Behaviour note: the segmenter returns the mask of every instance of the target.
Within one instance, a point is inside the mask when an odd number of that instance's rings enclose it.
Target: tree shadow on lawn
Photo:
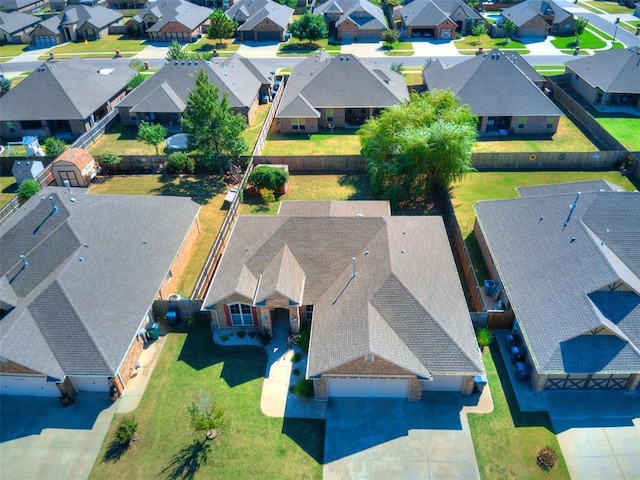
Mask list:
[[[263,348],[247,346],[228,347],[220,346],[213,343],[211,331],[208,325],[204,326],[189,328],[184,345],[178,357],[178,361],[184,362],[196,370],[201,370],[220,363],[224,363],[221,373],[221,377],[227,384],[231,388],[265,376],[267,361],[267,354]]]
[[[369,176],[365,174],[348,174],[346,175],[341,175],[338,179],[338,184],[342,186],[352,186],[356,191],[347,198],[350,200],[373,200],[375,197],[371,189]]]
[[[3,189],[2,192],[4,194],[13,194],[17,193],[18,186],[16,181]]]
[[[108,463],[114,463],[120,460],[124,455],[128,449],[128,445],[123,443],[118,442],[114,440],[109,443],[103,457],[103,462]]]
[[[315,51],[321,48],[319,44],[312,42],[310,43],[290,43],[281,47],[280,51],[284,53],[290,53],[295,52],[297,53],[302,52],[306,52]]]
[[[548,412],[522,412],[519,407],[517,401],[505,364],[504,359],[496,342],[493,342],[490,348],[491,355],[494,362],[509,409],[515,427],[543,427],[551,433],[555,435]]]
[[[191,197],[193,201],[202,205],[208,204],[211,199],[224,192],[226,188],[226,184],[220,182],[217,176],[209,175],[188,176],[162,175],[160,179],[162,186],[156,189],[161,195]]]
[[[286,417],[283,420],[282,433],[286,435],[290,438],[318,463],[323,465],[324,461],[324,448],[325,430],[326,422],[323,420],[292,418]]]
[[[196,473],[202,465],[206,465],[212,449],[211,444],[206,440],[202,441],[194,440],[191,444],[181,449],[169,462],[161,471],[168,479],[179,480],[190,480],[194,478]]]

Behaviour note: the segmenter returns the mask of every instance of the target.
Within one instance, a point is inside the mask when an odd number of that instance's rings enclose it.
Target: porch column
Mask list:
[[[604,109],[609,98],[610,94],[609,94],[605,92],[602,97],[600,104],[600,107]]]
[[[635,390],[637,390],[636,389],[640,383],[640,374],[634,374],[632,375],[631,375],[625,390],[631,392]]]

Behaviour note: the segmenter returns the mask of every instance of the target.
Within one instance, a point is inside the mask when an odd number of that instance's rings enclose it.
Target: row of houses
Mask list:
[[[123,16],[117,11],[97,5],[93,6],[80,4],[64,6],[61,13],[42,20],[38,17],[17,11],[0,13],[0,43],[30,43],[37,46],[50,46],[69,41],[100,39],[109,33],[109,27],[122,26]],[[475,25],[486,23],[485,19],[461,0],[414,0],[394,9],[393,15],[403,38],[428,37],[440,40],[453,40],[456,34],[468,35]],[[161,0],[141,10],[124,25],[128,34],[134,37],[145,37],[152,41],[172,41],[189,42],[206,33],[212,9],[183,0]],[[327,0],[314,2],[310,8],[313,13],[324,17],[331,35],[341,42],[366,41],[379,41],[384,30],[389,27],[382,9],[368,0]],[[285,41],[289,25],[293,19],[294,9],[271,0],[238,0],[225,13],[238,24],[237,35],[240,41]],[[527,0],[502,11],[502,21],[511,20],[516,24],[516,37],[546,38],[547,34],[560,35],[572,35],[575,28],[575,17],[550,0]]]
[[[257,106],[270,100],[277,86],[274,72],[267,65],[236,55],[230,58],[211,61],[182,60],[170,62],[126,96],[126,85],[135,72],[127,66],[97,68],[78,59],[62,62],[46,61],[23,81],[0,98],[0,136],[4,141],[20,139],[24,136],[74,137],[83,134],[111,110],[118,109],[121,122],[126,125],[135,125],[144,120],[163,124],[172,131],[178,129],[188,96],[200,71],[204,70],[211,82],[218,87],[221,95],[227,94],[233,110],[246,118],[248,125],[253,126]],[[410,94],[402,76],[369,60],[352,55],[331,56],[323,51],[306,59],[294,68],[287,80],[283,96],[275,116],[278,130],[288,133],[310,133],[337,128],[357,128],[369,118],[377,116],[383,109],[404,101]],[[480,135],[554,135],[562,113],[548,97],[543,88],[545,81],[519,54],[494,50],[449,67],[436,59],[423,69],[423,89],[450,89],[466,103],[479,118],[478,131]],[[640,50],[636,48],[608,51],[566,62],[571,87],[589,103],[605,111],[640,111],[640,87],[638,83]],[[48,99],[34,103],[33,98]]]

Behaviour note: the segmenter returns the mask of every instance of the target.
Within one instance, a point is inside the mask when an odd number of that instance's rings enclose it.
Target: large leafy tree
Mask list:
[[[151,124],[145,121],[142,121],[138,128],[137,140],[152,146],[156,149],[156,155],[159,155],[159,144],[163,142],[167,134],[166,128],[160,124]]]
[[[233,37],[237,28],[237,23],[228,16],[221,10],[215,10],[209,17],[210,25],[207,31],[207,37],[211,39],[218,39],[220,44],[222,44],[224,39]]]
[[[218,88],[210,82],[205,72],[201,70],[196,80],[196,87],[190,92],[182,120],[182,130],[187,133],[188,147],[189,151],[196,151],[198,166],[209,171],[217,168],[221,171],[227,167],[245,151],[247,146],[241,135],[246,127],[245,118],[239,114],[234,114],[228,100],[227,94],[220,96]]]
[[[302,41],[308,40],[310,45],[314,41],[328,37],[328,30],[324,19],[322,15],[314,15],[309,13],[305,13],[298,20],[291,24],[290,29],[291,34],[293,37]]]
[[[393,106],[383,111],[377,118],[368,120],[358,132],[370,175],[372,188],[377,195],[388,200],[395,206],[426,201],[433,189],[443,189],[472,169],[471,160],[472,147],[476,139],[477,118],[471,111],[468,105],[463,105],[460,99],[448,90],[436,90],[412,95],[401,104]]]

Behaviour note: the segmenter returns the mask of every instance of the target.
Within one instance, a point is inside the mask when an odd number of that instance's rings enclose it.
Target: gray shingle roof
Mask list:
[[[232,5],[225,13],[232,19],[238,20],[237,15],[239,11],[246,17],[246,21],[239,28],[239,30],[250,30],[263,21],[268,19],[282,29],[286,29],[294,13],[294,9],[270,0],[240,0]]]
[[[247,67],[244,60],[237,55],[230,58],[211,62],[199,61],[176,61],[170,62],[136,88],[119,103],[118,107],[130,107],[137,112],[170,112],[181,113],[185,108],[190,91],[195,87],[195,82],[200,71],[204,70],[212,84],[218,87],[221,96],[227,93],[230,105],[235,108],[247,108],[251,106],[257,95],[262,84]]]
[[[606,180],[595,180],[588,181],[536,186],[516,187],[519,197],[528,197],[552,195],[576,193],[577,192],[587,193],[603,191],[624,191],[624,189]]]
[[[353,200],[348,202],[344,201],[282,201],[279,208],[278,215],[282,216],[321,217],[334,217],[339,216],[354,217],[358,216],[373,217],[387,216],[391,215],[389,201],[361,201]]]
[[[15,306],[0,322],[0,355],[26,367],[58,379],[75,374],[114,375],[119,367],[172,264],[179,249],[199,210],[199,206],[187,198],[90,195],[78,188],[71,194],[60,188],[49,187],[27,202],[13,218],[0,228],[1,301]],[[54,214],[48,196],[53,196],[58,212]],[[20,255],[26,255],[28,266],[23,269]]]
[[[151,13],[159,19],[155,24],[145,30],[151,32],[161,31],[165,26],[171,22],[176,22],[193,31],[206,20],[212,14],[213,10],[184,0],[160,0],[152,7],[146,9],[137,14],[133,19],[139,24],[147,13]]]
[[[315,305],[307,375],[313,377],[368,353],[373,353],[424,377],[434,374],[477,374],[483,369],[461,286],[442,220],[438,217],[394,217],[386,215],[375,217],[278,217],[239,217],[204,304],[206,309],[238,292],[238,277],[254,279],[254,291],[258,286],[260,275],[276,277],[267,271],[275,264],[282,266],[285,253],[289,258],[286,265],[297,264],[290,289],[295,292],[300,285],[300,272],[304,273],[303,304]],[[356,276],[352,278],[352,257],[356,257]],[[290,268],[280,268],[280,275],[286,275]],[[246,297],[251,303],[252,294]]]
[[[313,14],[341,13],[340,17],[336,22],[336,27],[348,19],[352,20],[359,28],[369,30],[381,30],[386,28],[387,24],[382,9],[378,6],[373,4],[367,0],[331,0],[314,7]]]
[[[93,65],[76,58],[66,61],[44,63],[0,99],[0,121],[57,120],[84,120],[125,88],[128,81],[134,75],[134,71],[126,65],[109,66],[109,68],[98,69]]]
[[[637,245],[640,234],[640,194],[636,192],[610,192],[582,193],[578,198],[568,224],[564,226],[576,197],[575,189],[571,194],[547,195],[479,203],[475,207],[478,221],[537,368],[543,372],[553,373],[640,372],[640,333],[638,320],[640,313],[640,250]],[[590,332],[602,330],[610,335],[594,335]]]
[[[488,53],[474,57],[459,64],[445,69],[438,59],[424,69],[423,74],[427,89],[449,89],[470,106],[473,113],[479,116],[561,116],[562,112],[552,102],[518,66],[518,53],[502,53],[496,49]],[[500,85],[499,89],[487,89],[486,85]]]
[[[0,7],[3,11],[7,11],[18,10],[38,2],[38,0],[0,0]]]
[[[463,11],[467,18],[478,20],[482,19],[478,14],[461,0],[414,0],[401,8],[401,13],[407,26],[412,27],[436,26],[442,24],[445,20],[450,19],[453,23],[457,23],[449,18],[457,10]]]
[[[610,50],[596,53],[595,55],[566,62],[567,69],[575,73],[594,88],[599,88],[608,93],[619,93],[640,94],[640,46],[627,49],[621,50]]]
[[[364,60],[352,55],[343,55],[332,57],[323,51],[306,59],[294,67],[286,84],[284,93],[276,115],[277,118],[290,118],[319,116],[318,108],[385,108],[399,103],[409,96],[407,87],[402,76],[375,63]]]
[[[35,16],[17,12],[8,13],[0,12],[0,31],[5,32],[9,35],[13,35],[36,25],[40,22],[40,18]]]
[[[119,21],[123,18],[122,14],[113,10],[100,6],[69,5],[58,15],[52,18],[57,19],[60,24],[76,24],[76,28],[81,28],[87,23],[99,29],[102,29]]]
[[[569,17],[573,16],[571,13],[565,10],[551,0],[527,0],[502,11],[503,17],[512,20],[516,26],[520,27],[532,19],[537,16],[543,16],[548,9],[553,10],[553,23],[560,23]]]

